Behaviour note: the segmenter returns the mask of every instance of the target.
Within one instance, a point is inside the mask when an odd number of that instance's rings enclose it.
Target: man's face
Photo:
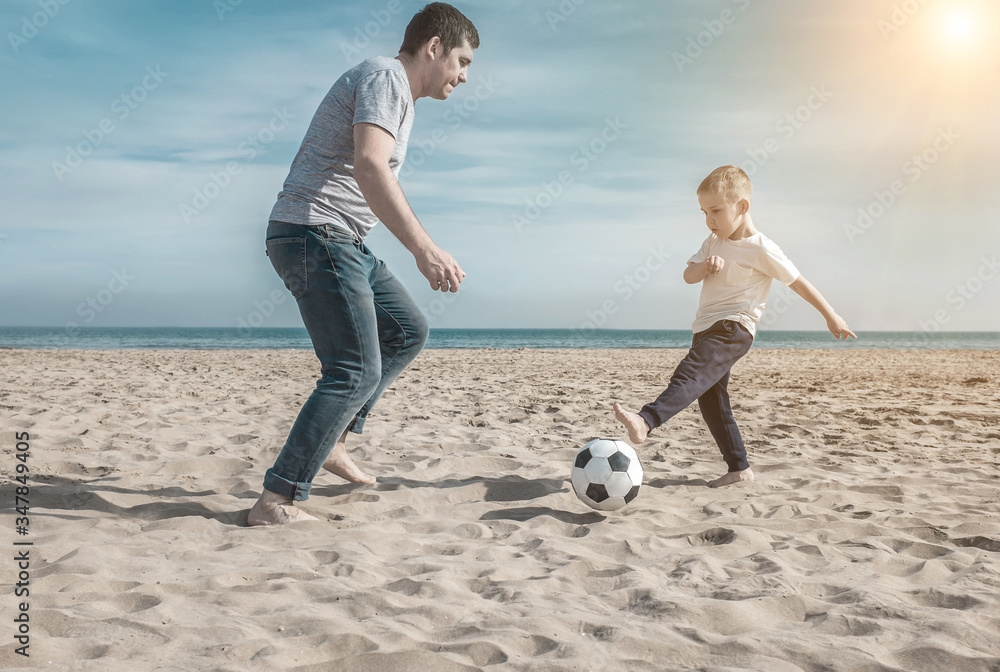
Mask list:
[[[445,54],[442,44],[431,45],[435,55],[434,80],[434,87],[430,97],[439,100],[445,100],[458,85],[467,81],[467,72],[473,58],[473,51],[467,42]]]

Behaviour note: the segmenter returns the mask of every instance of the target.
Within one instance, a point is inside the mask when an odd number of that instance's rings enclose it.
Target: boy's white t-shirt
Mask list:
[[[800,275],[798,270],[775,243],[759,232],[751,236],[737,241],[719,238],[713,233],[705,240],[698,252],[689,259],[687,263],[699,263],[714,255],[725,259],[724,269],[714,276],[709,275],[703,280],[698,310],[692,328],[694,334],[703,331],[719,320],[734,320],[745,326],[751,335],[755,335],[757,321],[761,318],[773,277],[786,285],[793,283]]]

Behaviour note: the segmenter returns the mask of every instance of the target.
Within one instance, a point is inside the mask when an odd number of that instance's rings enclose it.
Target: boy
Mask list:
[[[637,413],[626,410],[618,403],[613,404],[616,418],[624,425],[632,442],[639,445],[650,433],[697,399],[702,414],[728,466],[728,474],[709,482],[711,488],[754,479],[738,427],[732,415],[727,388],[731,368],[750,348],[773,278],[783,282],[817,309],[826,319],[828,328],[838,340],[856,336],[820,294],[798,271],[776,244],[755,229],[749,211],[752,198],[752,185],[746,173],[736,166],[725,166],[715,169],[697,189],[699,203],[711,233],[696,254],[689,259],[683,277],[688,284],[703,282],[698,310],[692,328],[694,335],[691,349],[675,370],[665,391]]]

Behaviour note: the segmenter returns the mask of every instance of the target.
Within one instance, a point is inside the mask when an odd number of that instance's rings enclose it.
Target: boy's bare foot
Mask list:
[[[277,525],[310,520],[318,520],[317,518],[297,508],[291,498],[283,496],[265,489],[261,496],[251,509],[248,515],[248,526],[260,526]]]
[[[716,488],[740,482],[753,482],[755,479],[752,469],[748,468],[742,471],[730,472],[719,478],[709,482],[708,486],[712,488]]]
[[[636,444],[640,444],[647,438],[650,428],[644,419],[636,413],[624,409],[617,401],[614,405],[614,410],[616,418],[625,426],[630,440]]]
[[[354,463],[346,451],[346,442],[338,442],[334,447],[329,457],[323,465],[324,469],[352,483],[372,485],[376,484],[376,478],[360,470]]]

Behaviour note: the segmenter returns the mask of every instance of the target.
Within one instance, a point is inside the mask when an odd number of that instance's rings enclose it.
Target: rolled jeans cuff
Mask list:
[[[355,417],[348,429],[352,433],[362,435],[365,422],[368,416],[360,415]]]
[[[288,497],[295,501],[304,501],[308,499],[312,485],[311,483],[298,483],[290,481],[276,474],[272,469],[268,469],[265,475],[263,485],[264,489],[285,497]]]
[[[638,414],[645,422],[647,426],[647,431],[652,431],[655,427],[655,419],[652,414],[648,411],[644,410],[640,410]]]

